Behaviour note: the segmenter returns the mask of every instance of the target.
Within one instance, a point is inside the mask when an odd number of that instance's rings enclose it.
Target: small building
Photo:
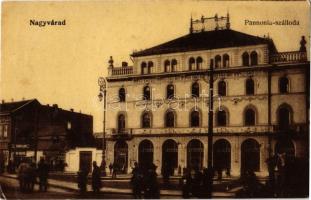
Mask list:
[[[33,99],[14,102],[2,102],[0,105],[0,165],[2,170],[10,163],[14,170],[23,159],[30,159],[33,161],[38,161],[40,157],[44,157],[49,162],[51,170],[64,170],[65,162],[65,153],[71,149],[78,147],[94,147],[95,141],[92,133],[93,131],[93,116],[77,112],[72,109],[70,111],[59,108],[57,104],[51,105],[41,105],[37,99]]]

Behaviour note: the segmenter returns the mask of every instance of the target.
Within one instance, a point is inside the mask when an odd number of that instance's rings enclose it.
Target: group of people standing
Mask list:
[[[20,189],[21,192],[33,192],[35,184],[37,181],[37,176],[39,179],[39,190],[43,192],[47,191],[48,178],[49,172],[49,166],[48,166],[43,158],[41,158],[39,162],[37,167],[36,168],[36,164],[32,162],[28,162],[24,161],[19,165],[17,173],[18,173],[18,177]]]
[[[101,182],[101,171],[99,166],[97,166],[97,162],[95,161],[93,161],[92,182],[92,189],[94,193],[99,193],[100,190],[102,185]],[[86,168],[82,168],[79,172],[78,170],[78,181],[77,179],[78,185],[79,190],[80,188],[80,193],[85,193],[87,190],[88,176],[89,172]]]
[[[134,165],[132,172],[131,184],[133,192],[133,195],[135,199],[145,198],[146,199],[159,199],[160,197],[160,190],[159,185],[157,179],[156,166],[153,164],[147,167],[145,166],[144,168],[140,166],[136,161]]]

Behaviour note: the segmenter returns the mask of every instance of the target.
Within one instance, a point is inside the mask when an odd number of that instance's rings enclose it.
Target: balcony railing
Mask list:
[[[282,52],[275,54],[271,56],[270,57],[270,63],[283,63],[300,62],[307,61],[307,53],[305,52],[295,51],[291,51],[293,52]]]
[[[116,75],[128,75],[133,74],[133,67],[131,66],[127,66],[125,67],[121,67],[109,69],[111,70],[111,75],[115,76]]]
[[[273,127],[273,131],[276,132],[289,132],[296,133],[305,132],[307,129],[306,125],[296,124],[292,125],[284,126],[277,125],[274,125]]]
[[[112,138],[117,139],[131,139],[132,137],[132,129],[111,129],[110,131]],[[109,134],[109,131],[108,132]]]

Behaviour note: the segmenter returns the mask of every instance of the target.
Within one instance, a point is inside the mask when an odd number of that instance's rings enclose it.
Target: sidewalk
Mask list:
[[[77,183],[71,181],[55,180],[56,179],[49,178],[48,182],[50,186],[54,187],[78,192],[78,188]],[[127,194],[131,195],[132,194],[132,190],[128,188],[124,188],[108,187],[103,184],[104,186],[101,190],[101,192],[107,193],[120,194]],[[220,191],[216,191],[212,193],[213,198],[233,198],[234,196],[236,191],[237,191],[242,187],[236,187],[226,191],[222,192]],[[177,190],[169,189],[171,190],[165,189],[160,189],[160,194],[164,196],[173,196],[177,198],[181,198],[182,194],[182,190]],[[5,173],[0,175],[1,176],[14,179],[18,179],[16,174],[11,174]],[[90,192],[92,189],[90,184],[88,184],[87,188]],[[109,179],[109,181],[117,181],[115,180]],[[126,177],[122,178],[123,179]]]

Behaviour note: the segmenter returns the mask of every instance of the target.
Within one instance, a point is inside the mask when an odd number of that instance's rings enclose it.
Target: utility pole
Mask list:
[[[209,100],[208,123],[208,167],[208,175],[209,179],[208,184],[206,189],[208,190],[207,198],[212,198],[213,184],[213,176],[214,172],[212,164],[213,156],[213,81],[214,83],[213,76],[213,59],[210,60],[209,79]]]

